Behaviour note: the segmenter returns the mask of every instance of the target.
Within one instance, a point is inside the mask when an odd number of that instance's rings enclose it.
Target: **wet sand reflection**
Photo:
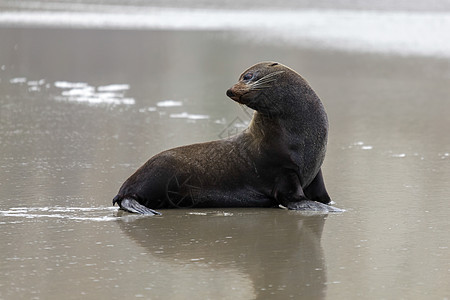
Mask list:
[[[237,297],[264,298],[273,295],[283,298],[303,296],[309,299],[323,299],[326,294],[326,271],[324,254],[320,242],[326,216],[322,215],[307,215],[299,213],[274,209],[227,209],[226,211],[216,210],[166,210],[162,217],[138,218],[126,223],[124,217],[118,220],[121,228],[133,241],[145,248],[154,259],[160,262],[156,274],[165,274],[166,287],[182,285],[188,287],[182,291],[192,291],[192,296],[198,295],[200,289],[203,295],[222,298],[233,295]],[[154,280],[162,280],[158,275]]]

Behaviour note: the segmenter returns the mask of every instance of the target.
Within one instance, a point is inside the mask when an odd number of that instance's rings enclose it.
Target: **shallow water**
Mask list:
[[[429,57],[374,55],[307,49],[285,44],[271,45],[243,41],[223,32],[138,31],[0,28],[0,191],[0,254],[0,299],[121,298],[182,299],[186,298],[241,299],[265,298],[348,299],[449,299],[450,257],[448,235],[450,159],[450,100],[450,60]],[[290,66],[304,75],[322,98],[330,119],[330,137],[327,155],[323,169],[327,187],[337,206],[348,210],[342,214],[310,215],[278,209],[234,209],[164,210],[163,216],[148,218],[124,214],[111,207],[111,201],[123,181],[150,156],[170,147],[220,138],[241,130],[249,120],[251,111],[241,108],[226,97],[225,92],[236,80],[243,69],[261,60],[277,60]]]

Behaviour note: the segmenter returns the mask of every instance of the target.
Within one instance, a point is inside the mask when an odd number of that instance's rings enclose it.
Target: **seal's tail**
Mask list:
[[[161,215],[161,213],[146,207],[147,206],[142,205],[136,200],[132,198],[128,197],[124,197],[117,195],[113,200],[113,205],[118,204],[120,208],[120,209],[133,213],[148,215]]]

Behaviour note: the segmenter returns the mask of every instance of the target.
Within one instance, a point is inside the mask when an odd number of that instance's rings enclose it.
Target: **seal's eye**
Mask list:
[[[253,77],[253,73],[248,73],[244,75],[243,80],[247,80],[245,81],[252,79]]]

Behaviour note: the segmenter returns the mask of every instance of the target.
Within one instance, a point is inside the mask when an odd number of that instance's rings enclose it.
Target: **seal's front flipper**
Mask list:
[[[326,190],[323,178],[321,168],[311,183],[306,187],[304,191],[306,198],[319,202],[326,204],[328,204],[332,201]]]
[[[308,200],[303,200],[301,201],[288,203],[287,208],[290,210],[295,210],[309,212],[317,212],[321,213],[336,212],[342,212],[346,211],[329,205],[327,205],[316,201]]]
[[[120,207],[120,209],[133,213],[141,214],[146,215],[161,215],[161,213],[146,207],[147,206],[142,205],[137,201],[135,199],[129,198],[124,198],[120,200],[115,199],[113,200],[113,204],[117,203]]]

